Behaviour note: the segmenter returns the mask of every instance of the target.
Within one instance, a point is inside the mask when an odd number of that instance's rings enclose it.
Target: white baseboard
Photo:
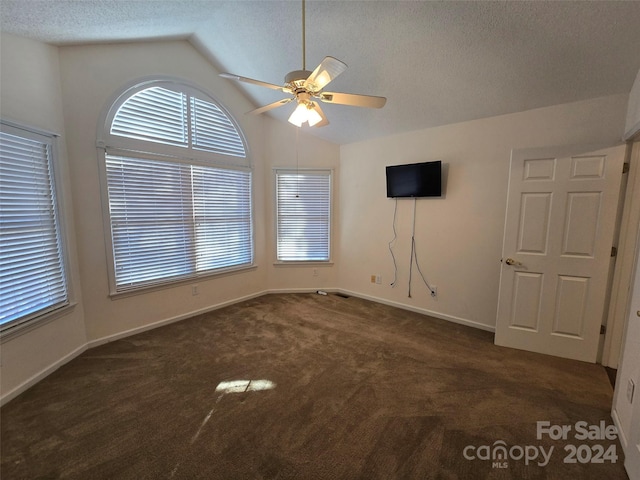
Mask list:
[[[87,344],[84,344],[56,361],[11,390],[0,397],[0,406],[2,406],[46,377],[65,364],[72,360],[83,352],[87,350]]]
[[[316,289],[308,288],[282,289],[270,289],[264,292],[266,294],[286,294],[307,293],[315,293],[319,291],[327,292],[328,293],[333,293],[341,291],[334,287],[329,287],[327,288],[314,288]]]
[[[628,442],[624,431],[621,427],[621,423],[617,413],[617,411],[614,407],[611,412],[612,418],[617,430],[618,434],[618,438],[621,444],[624,453],[627,454],[627,448]]]
[[[491,332],[495,332],[495,327],[470,320],[450,315],[444,314],[426,309],[388,300],[381,298],[360,293],[341,289],[337,292],[352,296],[379,303],[406,310],[426,315],[459,324]]]

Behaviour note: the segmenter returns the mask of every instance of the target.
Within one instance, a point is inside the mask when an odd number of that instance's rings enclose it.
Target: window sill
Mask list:
[[[0,343],[5,343],[5,342],[20,336],[36,329],[52,321],[67,315],[72,312],[77,304],[74,302],[52,311],[15,325],[13,326],[9,326],[0,331]]]
[[[331,261],[277,261],[273,263],[273,267],[300,267],[311,266],[330,267],[335,264]]]

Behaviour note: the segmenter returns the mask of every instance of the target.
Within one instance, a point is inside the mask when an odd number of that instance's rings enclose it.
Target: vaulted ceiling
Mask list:
[[[381,110],[326,104],[321,105],[331,124],[309,132],[332,142],[342,144],[380,136],[630,91],[640,65],[640,1],[551,2],[363,1],[332,1],[306,0],[306,66],[310,71],[328,54],[341,60],[349,66],[326,90],[384,96],[389,100]],[[300,1],[132,0],[1,0],[0,27],[3,31],[57,45],[173,38],[188,39],[210,59],[218,70],[282,85],[286,72],[302,69],[302,10]],[[282,99],[286,94],[248,84],[237,85],[257,107]],[[266,114],[285,122],[294,107],[291,103]]]

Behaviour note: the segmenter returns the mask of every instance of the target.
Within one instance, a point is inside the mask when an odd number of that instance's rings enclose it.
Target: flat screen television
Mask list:
[[[441,172],[442,168],[441,161],[433,161],[420,163],[390,166],[386,166],[386,175],[387,197],[392,198],[415,197],[438,197],[442,196],[441,178]]]

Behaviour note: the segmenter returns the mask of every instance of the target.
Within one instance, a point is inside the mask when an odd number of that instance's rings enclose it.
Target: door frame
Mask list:
[[[602,365],[613,368],[618,368],[621,354],[624,329],[627,318],[627,311],[631,293],[630,288],[634,272],[633,267],[637,254],[638,247],[635,236],[640,224],[640,129],[627,139],[627,152],[625,163],[629,163],[629,169],[621,219],[619,228],[618,251],[613,273],[613,279],[611,283],[610,300],[607,316],[607,326],[602,361]]]
[[[636,387],[640,386],[639,372],[628,365],[623,364],[618,371],[612,405],[611,415],[618,432],[618,438],[625,454],[625,468],[631,480],[640,480],[638,468],[638,457],[634,455],[633,465],[631,464],[630,455],[631,451],[635,449],[638,442],[638,433],[637,429],[640,421],[640,403],[638,399],[640,391],[635,391],[633,402],[629,407],[630,411],[623,416],[625,423],[623,424],[619,412],[627,400],[627,380],[634,379]],[[629,290],[629,300],[622,342],[624,347],[621,353],[621,361],[629,362],[633,359],[628,357],[624,360],[623,355],[630,354],[629,350],[636,347],[628,343],[628,327],[634,322],[638,321],[635,314],[636,306],[636,298],[640,269],[640,227],[636,231],[636,250],[639,254],[631,265],[633,274]],[[625,375],[621,376],[624,370]],[[631,470],[632,465],[635,469]]]

